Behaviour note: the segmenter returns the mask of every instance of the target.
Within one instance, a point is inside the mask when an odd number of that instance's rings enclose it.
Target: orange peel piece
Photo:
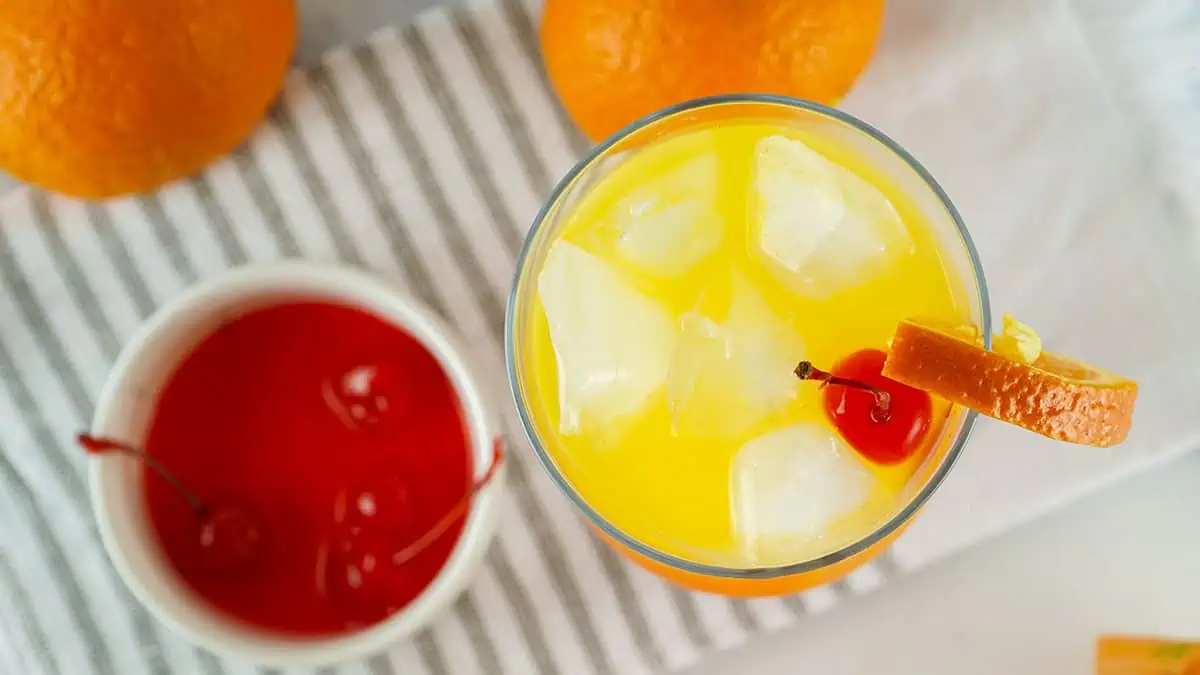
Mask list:
[[[1103,635],[1096,641],[1096,675],[1200,675],[1200,642],[1173,640],[1163,638],[1114,635]]]
[[[898,325],[882,375],[894,380],[929,392],[951,402],[1000,420],[1060,441],[1102,447],[1116,445],[1125,439],[1131,426],[1138,385],[1133,381],[1078,361],[1043,351],[1030,364],[1015,356],[987,350],[977,341],[966,339],[961,332],[930,322],[907,320]]]

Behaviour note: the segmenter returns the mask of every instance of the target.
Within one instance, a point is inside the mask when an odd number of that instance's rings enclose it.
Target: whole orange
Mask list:
[[[846,93],[871,58],[882,24],[884,0],[545,0],[540,39],[548,74],[564,105],[584,133],[598,141],[640,117],[673,104],[702,96],[726,93],[774,93],[833,104]]]
[[[150,190],[168,181],[194,173],[219,156],[231,151],[252,131],[281,87],[296,40],[295,0],[1,0],[0,5],[0,167],[19,179],[65,194],[94,199]]]

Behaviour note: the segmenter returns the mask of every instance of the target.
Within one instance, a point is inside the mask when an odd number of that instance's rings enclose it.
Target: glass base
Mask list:
[[[727,596],[744,598],[785,596],[801,592],[839,580],[881,555],[907,527],[906,523],[862,551],[842,560],[808,572],[770,578],[739,578],[710,575],[687,571],[655,561],[627,547],[589,523],[595,533],[620,554],[660,578],[688,589]]]

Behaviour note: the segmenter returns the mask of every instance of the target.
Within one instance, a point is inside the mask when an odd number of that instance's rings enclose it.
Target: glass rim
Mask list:
[[[515,322],[519,288],[523,272],[537,237],[551,212],[578,178],[613,147],[638,131],[667,118],[698,109],[741,103],[764,103],[810,112],[844,124],[870,137],[898,157],[924,181],[950,217],[966,250],[975,280],[975,292],[979,300],[984,347],[991,347],[991,318],[988,288],[976,247],[961,216],[948,195],[928,170],[900,145],[878,129],[850,114],[816,102],[775,94],[725,94],[694,99],[670,106],[645,116],[625,126],[595,146],[571,168],[555,186],[535,216],[517,259],[505,316],[505,360],[510,392],[525,434],[539,462],[559,489],[601,533],[635,553],[659,564],[689,573],[713,577],[740,579],[771,579],[816,571],[853,557],[873,547],[907,524],[940,486],[958,460],[974,428],[979,413],[967,409],[956,436],[941,462],[918,492],[898,513],[866,535],[833,551],[803,562],[763,567],[728,567],[692,561],[651,547],[614,526],[586,501],[565,477],[539,439],[533,419],[523,397],[516,367]]]

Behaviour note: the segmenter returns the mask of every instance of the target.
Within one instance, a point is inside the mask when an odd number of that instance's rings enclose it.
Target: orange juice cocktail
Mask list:
[[[507,354],[513,394],[533,448],[554,480],[607,540],[647,568],[688,587],[735,595],[783,594],[839,578],[875,555],[904,527],[948,472],[967,437],[975,414],[894,383],[889,395],[803,380],[794,372],[801,362],[825,370],[877,382],[889,340],[902,318],[921,317],[990,335],[986,289],[973,246],[954,208],[930,175],[893,141],[845,113],[796,100],[762,96],[736,96],[690,102],[638,122],[594,150],[563,179],[534,224],[521,259],[509,309]],[[867,419],[863,400],[875,406],[883,395],[889,408]]]

